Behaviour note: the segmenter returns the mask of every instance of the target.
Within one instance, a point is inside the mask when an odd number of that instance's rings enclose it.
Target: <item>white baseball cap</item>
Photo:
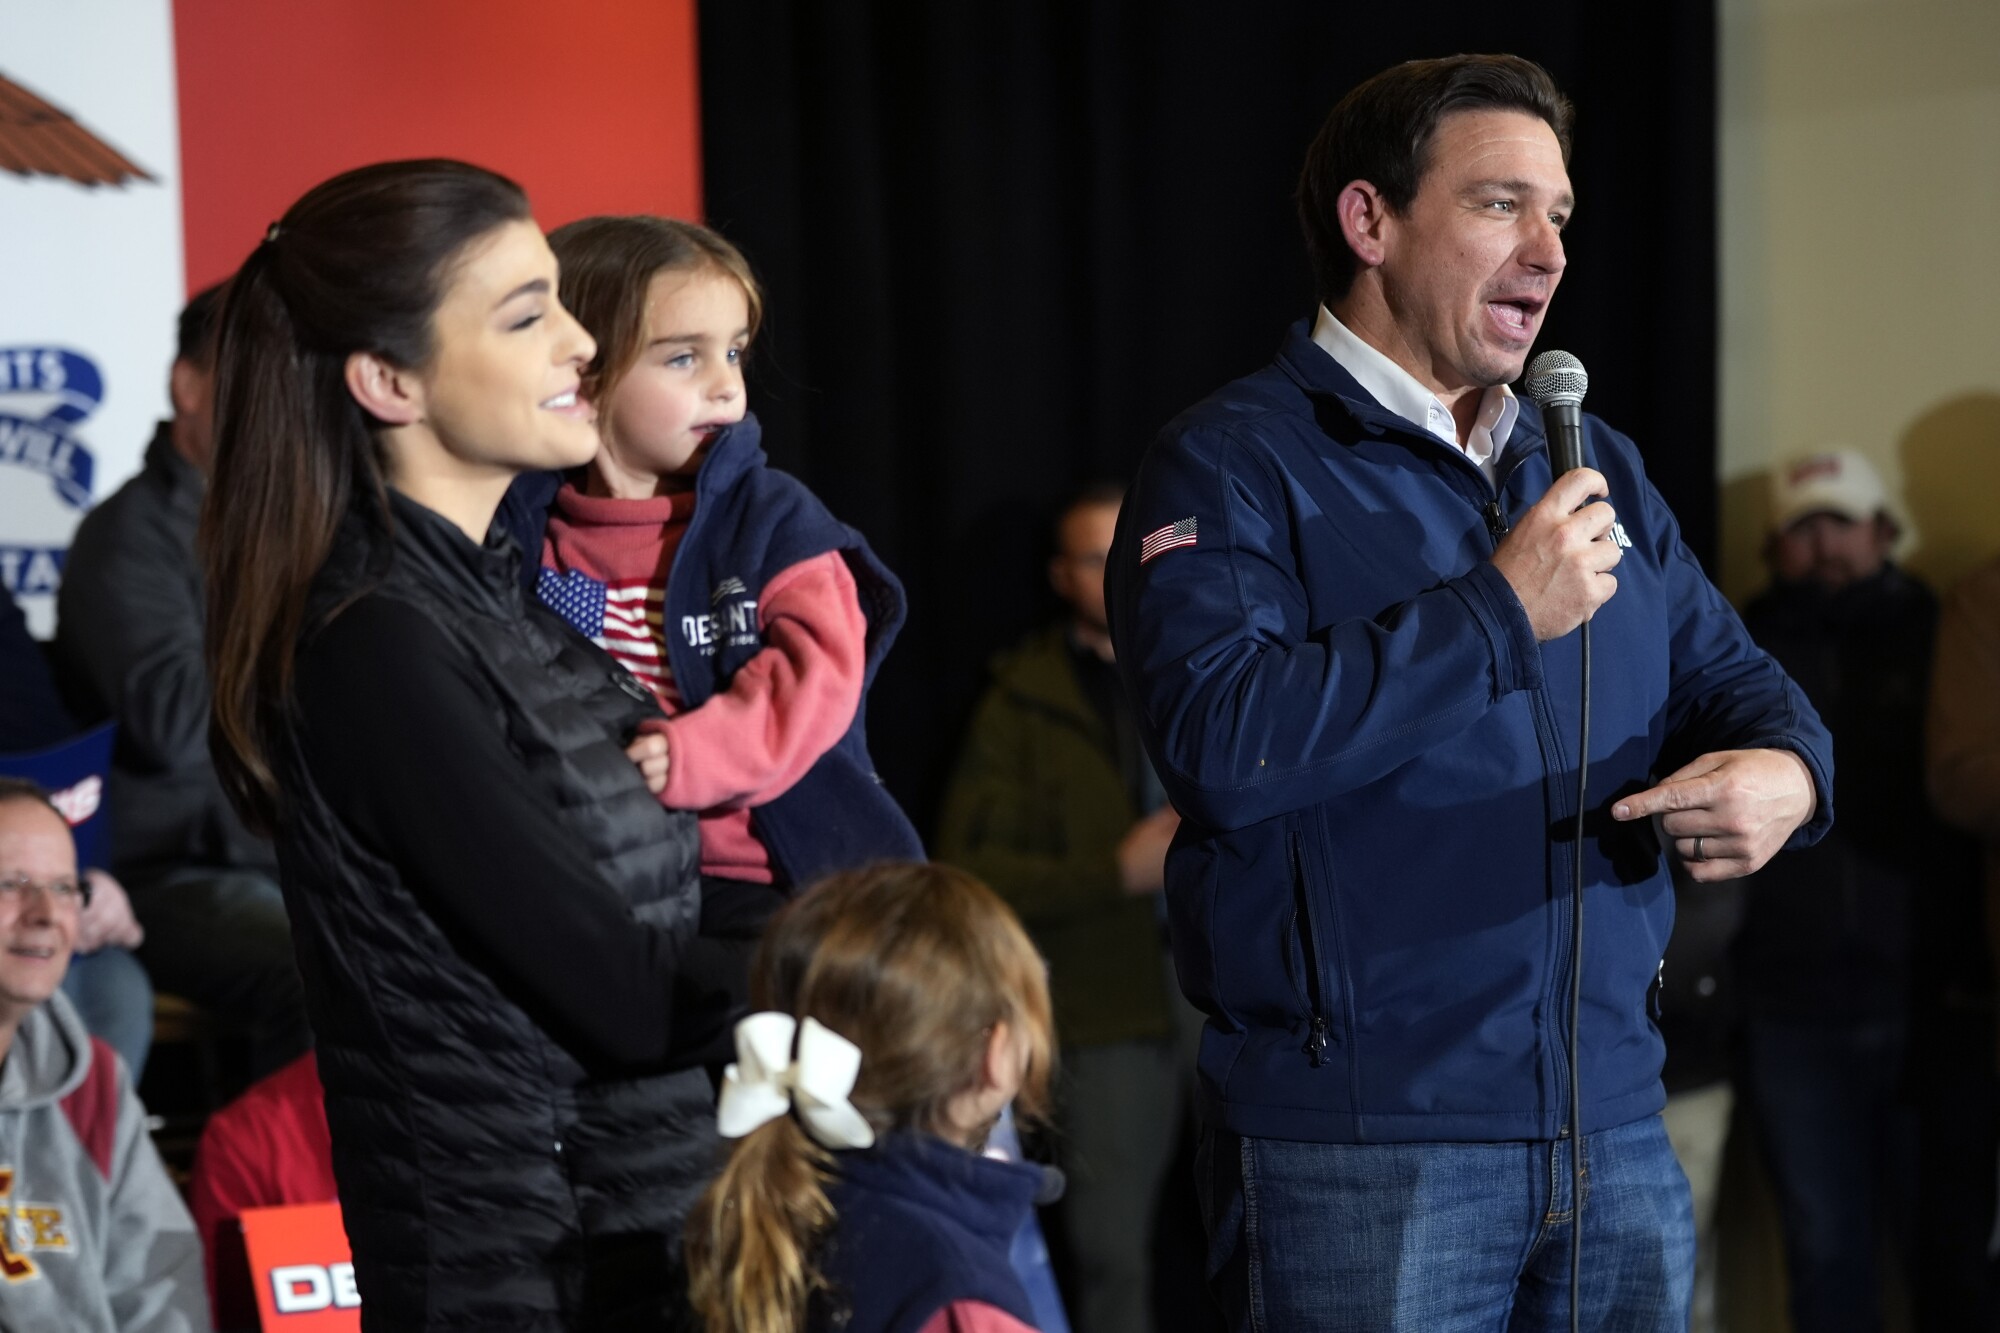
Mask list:
[[[1863,455],[1840,448],[1792,459],[1777,468],[1772,490],[1772,519],[1775,530],[1782,531],[1814,513],[1832,513],[1856,522],[1870,521],[1879,514],[1887,514],[1893,523],[1902,526],[1878,472]]]

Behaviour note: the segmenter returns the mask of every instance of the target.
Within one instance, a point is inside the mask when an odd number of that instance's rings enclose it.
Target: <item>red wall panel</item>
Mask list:
[[[313,184],[343,169],[388,158],[455,156],[501,171],[525,185],[545,228],[592,213],[650,212],[697,218],[701,207],[695,0],[601,0],[559,7],[532,0],[174,0],[187,275],[190,292],[228,275],[286,207]]]

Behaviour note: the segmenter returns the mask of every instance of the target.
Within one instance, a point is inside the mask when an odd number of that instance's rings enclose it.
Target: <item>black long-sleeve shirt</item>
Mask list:
[[[385,597],[362,597],[319,633],[297,664],[296,701],[305,756],[321,793],[366,849],[397,866],[405,883],[452,937],[468,941],[527,1009],[586,1047],[573,1053],[621,1064],[684,1067],[711,1062],[747,988],[742,945],[700,934],[685,942],[639,919],[594,868],[590,856],[503,736],[503,703],[458,647],[415,606]]]

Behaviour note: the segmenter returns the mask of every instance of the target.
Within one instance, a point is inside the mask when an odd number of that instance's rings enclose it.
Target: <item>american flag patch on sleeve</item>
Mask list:
[[[1140,564],[1145,563],[1164,551],[1182,547],[1193,547],[1197,545],[1197,520],[1193,515],[1160,528],[1144,537],[1140,545]]]

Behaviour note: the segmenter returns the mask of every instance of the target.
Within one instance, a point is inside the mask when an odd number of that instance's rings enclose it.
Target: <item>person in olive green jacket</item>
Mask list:
[[[1104,610],[1103,574],[1123,489],[1104,485],[1083,492],[1063,511],[1049,576],[1068,613],[995,660],[993,685],[979,705],[943,803],[939,854],[985,880],[1017,910],[1048,961],[1063,1068],[1058,1128],[1066,1145],[1070,1182],[1065,1204],[1076,1285],[1072,1311],[1078,1333],[1139,1333],[1154,1326],[1148,1315],[1151,1240],[1160,1184],[1171,1155],[1188,1075],[1176,1053],[1176,1005],[1166,954],[1159,901],[1165,854],[1179,822],[1149,764],[1114,669]]]

